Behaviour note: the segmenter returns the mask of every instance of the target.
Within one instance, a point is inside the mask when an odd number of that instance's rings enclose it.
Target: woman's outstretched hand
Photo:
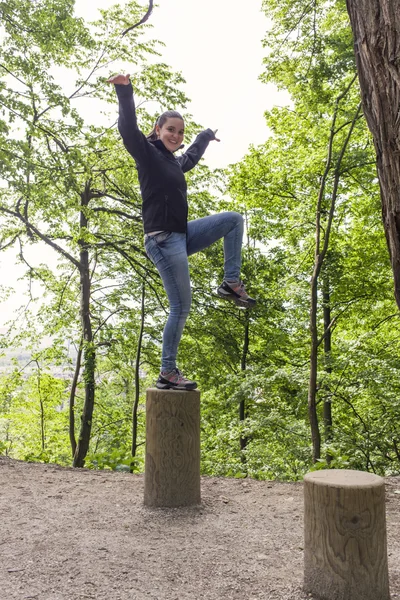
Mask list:
[[[220,139],[216,137],[216,132],[217,134],[218,129],[217,129],[213,130],[213,132],[215,137],[215,141],[220,142]]]
[[[120,74],[111,77],[107,80],[107,84],[108,83],[116,85],[129,85],[130,81],[130,75],[128,74],[126,75]]]

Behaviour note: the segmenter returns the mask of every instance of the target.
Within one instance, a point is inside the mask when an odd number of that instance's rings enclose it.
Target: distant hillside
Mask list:
[[[34,369],[34,365],[25,367],[27,366],[31,359],[31,349],[22,348],[12,348],[3,350],[0,354],[0,373],[8,373],[16,367],[20,369],[25,368],[26,374],[29,375]],[[65,363],[65,365],[56,365],[50,368],[51,373],[55,376],[63,378],[69,377],[70,364]],[[41,342],[39,348],[41,349],[51,346],[52,340],[49,336],[45,336]],[[73,366],[75,363],[77,352],[73,346],[69,346],[68,351],[68,355],[72,361]],[[7,331],[7,328],[2,327],[0,330],[0,334],[4,335]]]

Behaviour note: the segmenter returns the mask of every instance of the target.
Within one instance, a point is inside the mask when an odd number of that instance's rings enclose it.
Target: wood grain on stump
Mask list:
[[[304,564],[304,589],[315,597],[324,600],[390,600],[388,574],[384,479],[375,475],[358,471],[332,469],[309,473],[304,477],[305,529]]]
[[[196,391],[160,390],[152,388],[147,390],[146,409],[146,441],[144,502],[146,506],[170,507],[187,506],[199,504],[201,499],[200,492],[200,393]]]

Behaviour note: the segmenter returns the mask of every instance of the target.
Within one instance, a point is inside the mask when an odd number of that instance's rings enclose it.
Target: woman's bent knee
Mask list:
[[[239,213],[235,211],[229,211],[227,214],[230,216],[228,217],[237,224],[239,225],[243,225],[244,221],[243,216]]]

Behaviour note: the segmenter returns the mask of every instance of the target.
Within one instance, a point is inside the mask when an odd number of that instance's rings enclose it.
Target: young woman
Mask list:
[[[175,158],[174,153],[181,148],[184,135],[184,121],[180,114],[174,111],[167,111],[158,118],[151,134],[146,137],[138,128],[130,76],[120,74],[110,78],[107,82],[114,84],[119,102],[119,118],[118,125],[125,147],[136,162],[143,204],[142,209],[145,237],[145,248],[148,256],[157,268],[162,279],[170,303],[170,312],[163,333],[162,357],[161,370],[156,386],[161,389],[196,389],[196,382],[185,378],[176,366],[176,356],[184,325],[190,310],[191,296],[188,256],[206,248],[220,238],[224,237],[224,280],[217,290],[220,297],[233,301],[238,305],[249,308],[255,305],[255,300],[249,297],[240,278],[243,217],[235,212],[225,212],[188,222],[187,187],[184,174],[196,165],[212,140],[218,141],[215,131],[208,129],[200,133],[186,152]]]

